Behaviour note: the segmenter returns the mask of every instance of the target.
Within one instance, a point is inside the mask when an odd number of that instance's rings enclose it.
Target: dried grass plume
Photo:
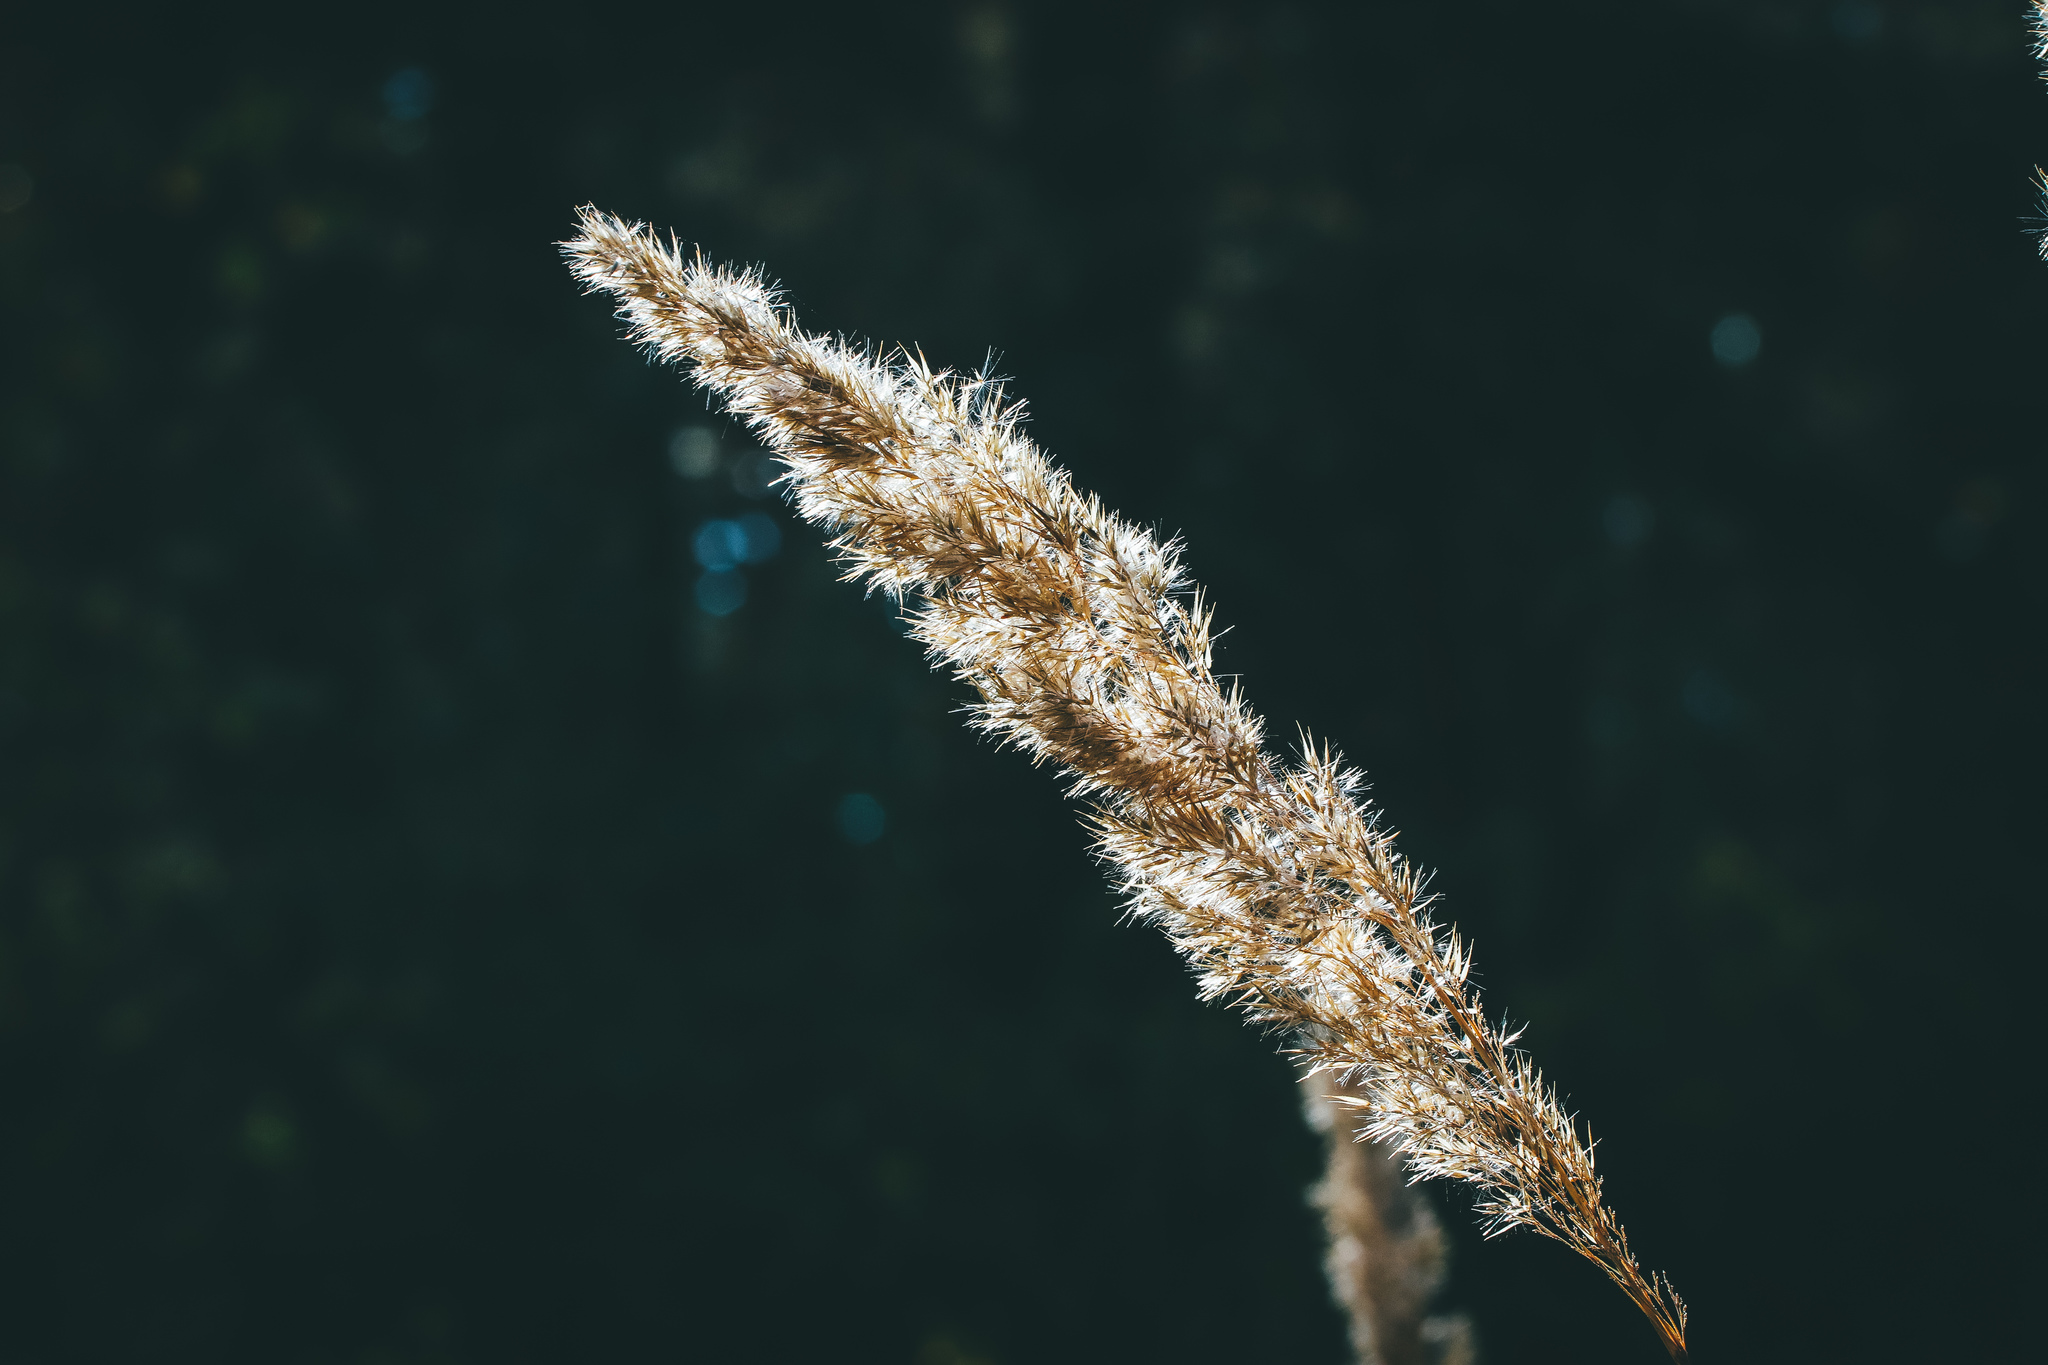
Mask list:
[[[917,355],[881,356],[803,331],[759,274],[710,264],[649,230],[587,208],[565,254],[585,287],[612,294],[633,338],[659,360],[679,363],[780,458],[796,511],[827,531],[853,577],[903,600],[932,659],[976,690],[975,725],[1068,774],[1135,916],[1158,925],[1195,967],[1203,997],[1228,999],[1261,1024],[1283,1031],[1310,1071],[1338,1077],[1368,1136],[1398,1149],[1413,1176],[1466,1181],[1491,1232],[1526,1226],[1592,1259],[1647,1315],[1674,1361],[1685,1361],[1685,1309],[1665,1279],[1642,1271],[1602,1194],[1591,1148],[1514,1038],[1483,1015],[1463,942],[1433,920],[1423,884],[1333,752],[1307,743],[1289,760],[1267,749],[1262,721],[1211,671],[1210,614],[1180,569],[1178,549],[1119,519],[1072,485],[1019,429],[1020,411],[990,379],[935,372]]]

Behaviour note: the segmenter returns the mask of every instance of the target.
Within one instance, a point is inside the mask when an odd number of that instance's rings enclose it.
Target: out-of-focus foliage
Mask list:
[[[1279,725],[1300,717],[1358,759],[1478,950],[1486,987],[1600,1128],[1602,1163],[1640,1251],[1687,1290],[1699,1360],[1994,1358],[2017,1345],[2034,1277],[2022,996],[2039,953],[2044,551],[2039,378],[2048,362],[2048,284],[2021,229],[2048,120],[2015,5],[1696,4],[1381,5],[655,9],[566,32],[563,12],[416,6],[401,20],[328,12],[291,27],[191,14],[17,18],[0,62],[0,1356],[20,1361],[749,1358],[920,1361],[1341,1359],[1306,1188],[1317,1156],[1272,1045],[1200,1005],[1165,947],[1115,914],[1052,782],[963,734],[952,693],[764,491],[746,443],[624,346],[551,249],[584,199],[675,226],[719,257],[766,260],[817,324],[921,344],[935,361],[975,366],[991,344],[1038,414],[1033,433],[1123,512],[1182,532],[1234,631],[1223,656]],[[1583,1264],[1528,1237],[1478,1248],[1455,1207],[1452,1294],[1493,1360],[1650,1360],[1655,1343]]]

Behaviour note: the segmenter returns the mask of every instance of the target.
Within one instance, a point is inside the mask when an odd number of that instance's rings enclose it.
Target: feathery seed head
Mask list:
[[[1481,1011],[1458,935],[1433,923],[1422,878],[1406,863],[1338,755],[1307,740],[1291,763],[1264,749],[1262,721],[1212,673],[1209,612],[1188,590],[1176,542],[1161,542],[1079,493],[1020,430],[1021,411],[992,380],[933,370],[919,355],[884,357],[803,332],[760,274],[712,265],[636,226],[586,207],[565,252],[579,280],[614,297],[631,338],[717,395],[785,465],[784,483],[798,512],[827,531],[850,577],[909,603],[913,632],[937,663],[975,689],[974,727],[1063,771],[1092,806],[1086,820],[1135,917],[1159,926],[1192,964],[1202,997],[1227,1000],[1290,1039],[1290,1048],[1364,1116],[1363,1132],[1398,1149],[1416,1178],[1452,1178],[1476,1186],[1490,1231],[1527,1226],[1592,1258],[1648,1315],[1675,1360],[1684,1361],[1685,1308],[1661,1277],[1645,1277],[1601,1196],[1591,1151],[1540,1076]]]

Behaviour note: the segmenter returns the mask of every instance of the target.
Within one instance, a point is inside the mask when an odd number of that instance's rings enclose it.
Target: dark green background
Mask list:
[[[707,419],[699,396],[635,355],[554,254],[580,201],[654,221],[784,279],[805,320],[975,367],[994,346],[1049,448],[1128,516],[1180,533],[1232,631],[1222,655],[1284,738],[1303,721],[1354,757],[1477,947],[1482,985],[1600,1134],[1610,1193],[1642,1252],[1691,1298],[1699,1361],[2019,1360],[2039,1298],[2036,982],[2040,959],[2047,275],[2024,232],[2048,125],[2018,3],[1479,4],[324,8],[301,19],[52,6],[10,15],[0,62],[0,155],[33,185],[0,230],[0,1357],[10,1361],[1340,1361],[1305,1190],[1318,1159],[1274,1044],[1204,1005],[1157,935],[1118,918],[1054,779],[964,733],[960,700],[778,504],[671,468],[671,433]],[[1492,1361],[1655,1361],[1650,1333],[1592,1268],[1527,1234],[1483,1246],[1453,1193],[1454,1283]],[[705,518],[769,509],[785,540],[728,619],[695,607],[690,537]],[[1738,310],[1762,328],[1753,365],[1718,366],[1708,332]],[[854,847],[833,820],[850,791],[881,801],[887,833]]]

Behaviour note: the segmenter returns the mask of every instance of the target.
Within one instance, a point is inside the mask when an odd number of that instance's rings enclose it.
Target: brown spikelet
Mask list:
[[[1463,942],[1433,920],[1422,884],[1332,751],[1306,743],[1292,762],[1266,751],[1261,720],[1211,672],[1209,613],[1183,576],[1176,551],[1079,493],[1019,429],[1020,412],[991,381],[934,372],[916,355],[889,362],[801,330],[760,276],[689,258],[648,230],[587,208],[565,252],[578,279],[615,297],[632,338],[718,396],[786,466],[785,480],[799,514],[826,529],[853,577],[897,595],[934,660],[976,689],[979,728],[1068,773],[1135,915],[1159,925],[1195,967],[1203,997],[1229,999],[1259,1022],[1285,1031],[1311,1071],[1338,1076],[1369,1137],[1400,1150],[1412,1175],[1469,1182],[1491,1232],[1524,1225],[1591,1258],[1648,1316],[1674,1360],[1684,1362],[1685,1309],[1665,1279],[1642,1272],[1602,1194],[1591,1150],[1529,1060],[1482,1014]]]

